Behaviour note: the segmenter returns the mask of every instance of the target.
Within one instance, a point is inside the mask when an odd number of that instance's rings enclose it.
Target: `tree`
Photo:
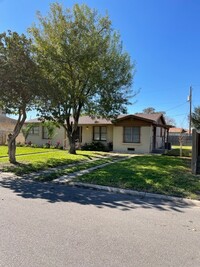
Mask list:
[[[150,114],[157,113],[155,109],[156,108],[150,107],[143,109],[143,113],[148,114]]]
[[[56,128],[57,127],[59,126],[55,123],[51,121],[45,121],[44,123],[43,121],[43,126],[45,127],[47,131],[48,137],[50,140],[54,137],[56,133],[55,134]]]
[[[194,112],[192,113],[191,118],[192,125],[195,129],[200,130],[200,106],[198,106],[194,108]]]
[[[126,112],[126,107],[129,103],[130,89],[132,83],[134,66],[131,64],[129,55],[123,51],[119,34],[112,30],[111,26],[111,22],[107,16],[103,17],[99,15],[97,11],[91,9],[85,5],[74,5],[73,9],[63,10],[62,6],[58,4],[52,4],[49,13],[47,17],[42,17],[40,13],[38,15],[39,23],[29,29],[34,41],[38,63],[51,84],[45,94],[38,110],[45,119],[56,121],[65,128],[68,136],[70,146],[69,153],[75,154],[75,136],[78,125],[79,118],[82,112],[90,115],[110,118]]]
[[[20,35],[15,32],[8,31],[8,33],[4,33],[0,34],[0,103],[0,108],[3,108],[7,114],[14,114],[18,116],[18,118],[15,126],[13,132],[8,135],[8,146],[9,162],[16,164],[16,138],[20,132],[25,121],[27,116],[27,112],[33,107],[36,97],[37,90],[38,86],[38,80],[39,74],[37,66],[34,62],[32,58],[31,47],[31,40],[27,39],[24,34]]]
[[[28,124],[24,127],[21,129],[22,133],[24,137],[26,143],[26,141],[28,136],[31,130],[35,125],[36,124],[30,123]]]

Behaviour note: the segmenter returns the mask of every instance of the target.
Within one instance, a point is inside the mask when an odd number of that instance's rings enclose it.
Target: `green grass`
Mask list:
[[[184,149],[192,150],[192,146],[182,146],[183,150]],[[179,149],[181,147],[179,146],[174,146],[173,144],[172,149]]]
[[[16,155],[23,155],[32,154],[45,153],[50,152],[53,150],[51,149],[38,148],[26,147],[17,147],[16,150]],[[8,158],[8,147],[6,146],[0,146],[0,159],[3,158]]]
[[[35,179],[39,181],[52,181],[52,180],[64,175],[67,175],[71,173],[77,172],[79,171],[88,169],[92,167],[98,166],[103,164],[112,162],[114,158],[113,157],[111,158],[106,158],[93,161],[89,162],[82,162],[73,166],[69,166],[65,168],[58,169],[55,171],[51,173],[49,173],[39,174]]]
[[[191,157],[192,155],[192,147],[190,146],[182,146],[182,156],[185,157]],[[172,146],[172,150],[169,150],[167,153],[167,155],[172,156],[180,156],[180,146]]]
[[[17,147],[16,158],[19,164],[14,165],[9,163],[8,156],[4,154],[7,153],[7,147],[2,147],[1,145],[0,149],[1,153],[0,162],[0,170],[6,171],[10,171],[20,175],[23,174],[37,171],[59,166],[82,162],[96,158],[97,159],[102,157],[105,153],[85,151],[77,151],[77,155],[73,155],[64,150],[52,149],[33,148],[27,147]]]
[[[181,158],[165,156],[154,156],[142,156],[134,157],[124,161],[110,165],[106,167],[77,178],[77,181],[121,188],[162,194],[196,199],[200,199],[200,176],[191,175],[190,163],[190,159]]]
[[[117,187],[121,188],[162,194],[196,199],[200,199],[200,176],[192,175],[190,166],[191,162],[190,158],[183,158],[171,156],[162,156],[150,155],[148,156],[140,155],[118,163],[114,163],[108,166],[85,175],[76,178],[77,181]],[[37,179],[41,181],[49,181],[63,175],[86,169],[112,161],[114,158],[105,158],[106,153],[86,151],[77,151],[77,155],[71,155],[66,151],[54,149],[47,149],[24,147],[17,147],[17,159],[19,163],[17,165],[13,165],[8,162],[7,151],[7,147],[0,146],[0,169],[6,171],[11,171],[19,175],[32,172],[36,172],[40,170],[45,170],[52,167],[63,166],[54,172],[46,174],[38,174]],[[68,165],[73,163],[73,166],[66,167],[63,165]],[[189,152],[191,148],[185,148]],[[96,159],[96,161],[91,160]]]

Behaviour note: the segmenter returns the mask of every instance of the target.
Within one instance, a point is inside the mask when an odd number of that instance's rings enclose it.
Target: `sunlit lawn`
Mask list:
[[[191,157],[192,155],[192,147],[190,146],[182,146],[182,156],[185,157]],[[167,153],[167,155],[172,156],[180,156],[180,146],[172,146],[172,150],[169,150]]]
[[[37,148],[27,147],[17,147],[16,150],[16,155],[34,154],[41,153],[46,153],[50,151],[52,151],[52,149]],[[8,153],[8,147],[6,146],[0,146],[0,158],[3,157],[8,157],[7,151]]]
[[[154,155],[152,156],[142,156],[136,157],[117,163],[111,165],[80,177],[76,179],[81,182],[92,183],[102,185],[112,186],[126,189],[130,189],[154,193],[159,193],[169,195],[200,199],[200,176],[191,175],[190,163],[190,159],[186,159],[169,156],[158,156]]]
[[[154,193],[159,193],[168,195],[200,199],[200,175],[196,176],[191,174],[191,159],[171,156],[143,155],[130,158],[121,162],[110,165],[92,172],[86,175],[78,177],[77,180],[83,182],[117,187],[126,189],[130,189]],[[44,170],[49,168],[71,164],[76,164],[72,166],[65,167],[47,175],[48,176],[39,175],[38,179],[42,181],[51,180],[61,175],[70,173],[76,171],[82,170],[105,163],[110,161],[110,159],[105,159],[106,153],[86,151],[77,151],[77,155],[70,155],[66,150],[20,147],[17,148],[17,161],[20,163],[16,165],[9,164],[7,153],[7,147],[0,146],[0,169],[6,171],[12,171],[18,174],[22,174]],[[184,150],[190,151],[190,147]],[[96,162],[90,161],[96,158]],[[77,163],[83,163],[80,165]],[[174,149],[176,152],[177,148]]]
[[[22,174],[49,168],[54,167],[75,163],[81,162],[92,159],[101,157],[104,153],[85,151],[77,151],[77,155],[69,154],[66,150],[52,149],[35,148],[25,147],[17,147],[16,157],[18,164],[16,165],[9,164],[7,152],[7,147],[0,146],[1,155],[0,158],[0,169],[6,171],[13,171],[18,174]]]

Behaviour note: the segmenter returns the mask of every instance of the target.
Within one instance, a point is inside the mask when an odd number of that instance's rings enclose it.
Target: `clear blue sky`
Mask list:
[[[132,100],[137,102],[129,108],[129,113],[141,112],[145,108],[150,106],[154,107],[157,111],[166,111],[167,115],[175,119],[179,127],[188,127],[187,116],[189,112],[189,104],[187,100],[190,84],[193,88],[193,107],[200,104],[200,0],[87,0],[83,1],[79,0],[64,0],[59,1],[65,7],[71,7],[76,3],[85,3],[90,7],[98,9],[101,14],[105,14],[107,10],[113,24],[113,28],[120,32],[124,48],[131,56],[132,60],[136,62],[136,71],[133,89],[136,90],[141,89],[137,97]],[[41,11],[44,16],[49,9],[49,4],[55,1],[45,0],[0,0],[0,33],[8,29],[22,33],[26,33],[26,30],[32,23],[37,21],[36,14],[37,10]]]

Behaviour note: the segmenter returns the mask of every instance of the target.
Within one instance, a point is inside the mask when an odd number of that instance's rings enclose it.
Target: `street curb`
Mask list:
[[[73,182],[71,181],[67,182],[68,181],[61,183],[63,184],[67,184],[71,186],[74,186],[87,188],[105,191],[110,192],[124,194],[138,197],[145,198],[143,197],[158,199],[162,200],[175,201],[180,203],[181,202],[185,204],[191,205],[198,206],[200,207],[200,201],[196,200],[189,199],[176,197],[159,194],[143,192],[132,190],[118,188],[107,186],[103,186],[92,184],[83,183],[79,182]]]

